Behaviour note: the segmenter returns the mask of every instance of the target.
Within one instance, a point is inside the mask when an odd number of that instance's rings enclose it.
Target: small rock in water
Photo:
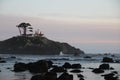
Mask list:
[[[104,57],[102,61],[103,62],[114,62],[112,58],[106,57]]]
[[[91,58],[91,56],[86,56],[83,58]]]
[[[16,59],[16,57],[14,56],[12,56],[9,58]]]
[[[104,73],[104,70],[97,68],[95,70],[94,68],[92,72],[97,73]]]
[[[84,78],[80,78],[79,80],[84,80]]]
[[[101,64],[99,67],[99,69],[104,69],[102,70],[110,69],[110,68],[109,64]]]
[[[80,78],[84,78],[85,77],[81,74],[76,75]]]
[[[119,74],[115,71],[112,72],[108,74],[102,75],[103,77],[104,75],[104,79],[107,80],[118,80],[118,78],[119,78],[117,74]]]
[[[72,64],[72,68],[81,68],[81,65],[79,64]]]
[[[74,70],[69,71],[73,73],[78,73],[83,72],[83,71],[76,69]]]
[[[2,60],[0,60],[0,63],[6,63],[6,61]]]
[[[72,66],[70,63],[66,62],[67,63],[64,63],[63,67],[68,69],[73,67]]]

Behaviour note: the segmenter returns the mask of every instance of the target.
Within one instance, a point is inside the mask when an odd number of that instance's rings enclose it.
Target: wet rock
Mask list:
[[[115,63],[120,63],[120,60],[115,60]]]
[[[62,67],[55,67],[50,71],[53,72],[66,72],[66,69]]]
[[[99,69],[104,69],[102,70],[110,69],[110,68],[109,64],[101,64],[99,67]]]
[[[16,59],[16,57],[14,56],[12,56],[9,58]]]
[[[112,67],[110,67],[110,70],[114,70],[114,68]]]
[[[8,69],[12,69],[9,67],[5,68]]]
[[[2,60],[0,60],[0,63],[6,63],[6,61]]]
[[[47,80],[57,80],[57,74],[54,72],[48,72],[44,75],[44,79]]]
[[[31,80],[57,80],[57,74],[52,72],[46,72],[48,73],[36,75],[32,76]]]
[[[104,57],[102,61],[103,62],[114,62],[114,60],[113,59],[108,57]]]
[[[79,80],[84,80],[84,78],[80,78]]]
[[[81,68],[81,65],[79,64],[72,64],[72,68]]]
[[[116,74],[119,74],[115,71],[112,72],[108,74],[102,75],[103,77],[104,75],[104,79],[107,80],[118,80],[118,75]]]
[[[63,67],[68,69],[73,67],[72,66],[70,63],[66,62],[67,63],[64,63]]]
[[[44,80],[44,77],[41,75],[34,75],[36,76],[32,76],[31,80]]]
[[[27,70],[27,65],[24,63],[20,63],[22,62],[19,63],[15,63],[14,67],[14,71],[17,72],[19,72]]]
[[[71,75],[67,73],[63,73],[62,76],[61,74],[57,80],[73,80],[73,75]]]
[[[94,68],[92,72],[97,73],[104,73],[104,70],[97,68],[95,70]]]
[[[80,78],[84,78],[85,77],[81,74],[76,75]]]
[[[83,72],[83,71],[76,69],[74,70],[69,71],[73,73],[78,73]]]
[[[51,61],[47,61],[48,67],[49,68],[51,68],[53,66],[53,62]]]
[[[88,67],[88,69],[93,69],[95,68]]]
[[[83,58],[91,58],[91,56],[86,56]]]
[[[48,72],[48,63],[45,61],[43,60],[38,61],[33,63],[29,63],[28,66],[28,70],[32,73],[43,73]]]
[[[57,65],[52,65],[53,68],[58,67]]]

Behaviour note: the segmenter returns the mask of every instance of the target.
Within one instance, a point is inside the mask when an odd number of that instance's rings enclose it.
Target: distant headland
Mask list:
[[[18,36],[13,37],[3,41],[0,41],[0,53],[3,54],[36,54],[45,55],[60,54],[61,51],[64,54],[71,54],[76,55],[83,54],[85,53],[81,50],[72,46],[67,43],[55,42],[57,41],[49,40],[48,38],[44,37],[44,34],[40,31],[39,30],[39,29],[33,33],[33,26],[32,28],[30,23],[27,23],[23,22],[16,26],[18,28],[20,35]]]

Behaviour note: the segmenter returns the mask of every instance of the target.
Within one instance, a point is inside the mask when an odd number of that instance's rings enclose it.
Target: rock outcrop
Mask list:
[[[50,40],[45,37],[30,37],[20,36],[16,36],[18,37],[13,37],[11,38],[0,42],[0,53],[7,53],[12,54],[10,53],[15,54],[40,54],[44,55],[49,54],[49,55],[54,54],[59,54],[61,52],[65,54],[79,54],[77,55],[82,54],[83,54],[85,53],[81,50],[74,47],[73,47],[67,43],[63,43]]]

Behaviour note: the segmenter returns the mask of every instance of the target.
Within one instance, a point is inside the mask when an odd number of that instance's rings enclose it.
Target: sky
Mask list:
[[[35,30],[40,29],[44,34],[44,36],[50,39],[55,41],[66,42],[82,50],[87,53],[120,53],[120,0],[0,0],[0,39],[1,41],[9,38],[13,36],[19,35],[18,28],[17,30],[16,25],[20,24],[22,22],[27,22],[31,24],[34,29]]]

